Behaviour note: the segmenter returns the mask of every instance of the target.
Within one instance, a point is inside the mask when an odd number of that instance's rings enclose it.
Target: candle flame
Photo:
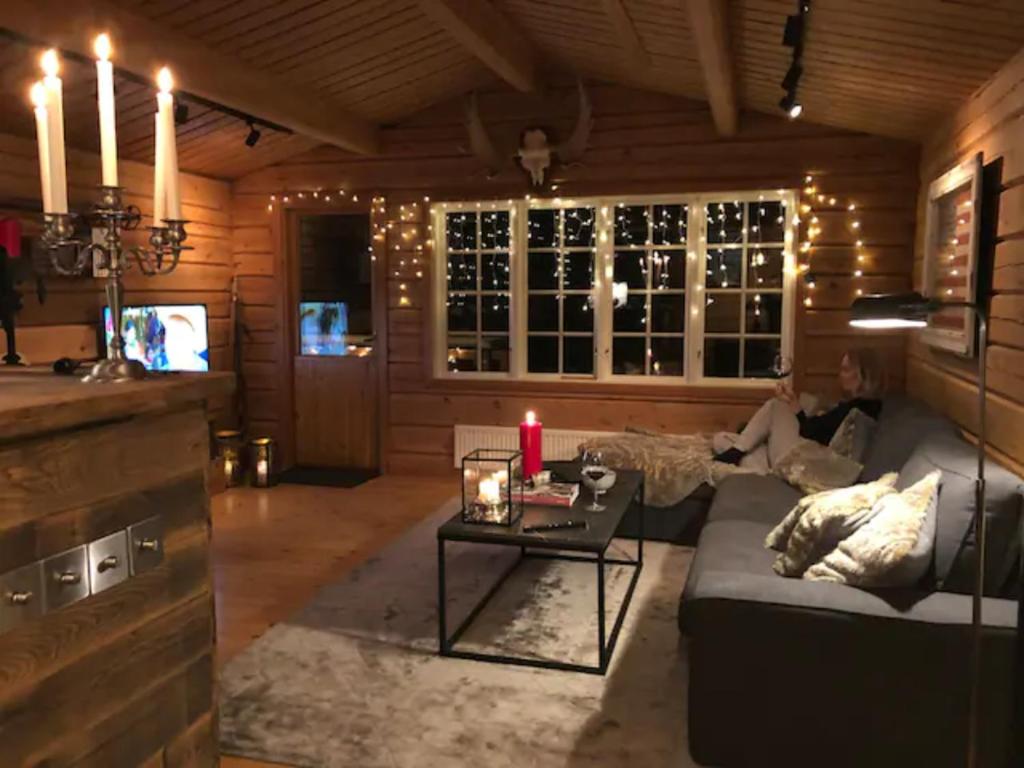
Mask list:
[[[110,57],[112,49],[109,36],[105,33],[102,33],[96,37],[94,43],[94,51],[98,58],[103,61],[108,61]]]
[[[166,93],[170,92],[173,88],[174,82],[171,71],[166,67],[162,67],[157,74],[157,83],[161,92]]]
[[[40,61],[41,66],[46,76],[50,77],[54,77],[58,75],[60,68],[60,62],[56,49],[49,49],[42,54]]]
[[[46,94],[45,87],[41,82],[37,82],[30,88],[30,97],[33,104],[36,108],[45,108],[46,104]]]
[[[526,414],[526,424],[533,425],[536,421],[536,415],[534,411],[528,411]]]

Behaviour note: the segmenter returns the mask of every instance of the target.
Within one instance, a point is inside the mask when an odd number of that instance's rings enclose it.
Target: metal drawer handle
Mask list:
[[[110,555],[100,561],[97,567],[98,572],[102,573],[106,571],[114,569],[119,566],[119,558],[115,555]]]
[[[76,572],[68,571],[55,574],[55,580],[62,585],[78,585],[81,581],[81,574]]]
[[[140,539],[137,543],[138,550],[141,552],[155,552],[159,550],[159,542],[154,539]]]
[[[26,591],[22,592],[12,592],[7,595],[8,602],[12,605],[19,606],[27,605],[31,600],[34,594],[30,591]]]

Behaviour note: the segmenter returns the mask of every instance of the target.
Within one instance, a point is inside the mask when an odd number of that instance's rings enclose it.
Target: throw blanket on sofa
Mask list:
[[[579,451],[599,452],[609,467],[643,470],[645,474],[645,503],[650,506],[667,507],[677,504],[704,483],[714,485],[723,477],[744,469],[713,461],[710,435],[669,435],[627,432],[613,436],[588,439],[579,445]]]

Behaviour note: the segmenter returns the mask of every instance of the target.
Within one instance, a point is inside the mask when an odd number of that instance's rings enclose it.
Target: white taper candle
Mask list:
[[[107,186],[118,186],[118,180],[115,101],[114,96],[113,66],[110,60],[111,48],[109,37],[105,33],[98,36],[94,43],[94,50],[98,58],[96,64],[102,172],[102,185]]]
[[[62,83],[59,75],[59,60],[56,50],[50,49],[43,54],[41,62],[45,75],[43,82],[46,90],[51,188],[51,213],[68,213],[62,93]]]
[[[31,87],[31,98],[34,108],[36,124],[43,210],[45,214],[52,211],[51,176],[49,145],[49,129],[46,103],[47,99],[45,87],[42,83],[38,82]]]
[[[163,227],[163,221],[166,217],[166,166],[165,153],[163,147],[163,120],[159,111],[154,115],[155,121],[155,149],[153,197],[153,227]]]

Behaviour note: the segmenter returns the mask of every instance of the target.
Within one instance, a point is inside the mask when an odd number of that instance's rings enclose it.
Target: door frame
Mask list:
[[[280,367],[278,378],[281,394],[281,468],[293,466],[296,460],[296,410],[294,381],[295,361],[299,348],[299,329],[296,311],[300,294],[300,266],[298,257],[299,219],[304,216],[347,214],[369,214],[371,248],[372,312],[374,327],[373,357],[377,368],[378,402],[377,427],[378,434],[379,470],[386,473],[388,408],[389,400],[388,370],[387,283],[386,235],[388,215],[386,201],[383,197],[369,196],[361,200],[348,198],[336,202],[312,204],[305,198],[282,204],[277,218],[280,229],[277,235],[279,274],[283,277],[276,283],[280,322],[279,335],[284,362]]]

